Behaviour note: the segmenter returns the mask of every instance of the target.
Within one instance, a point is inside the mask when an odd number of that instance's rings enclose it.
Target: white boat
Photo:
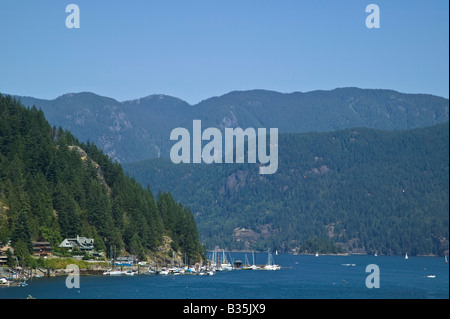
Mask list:
[[[268,270],[272,271],[275,270],[279,270],[280,268],[279,269],[277,265],[266,265],[265,267],[264,265],[264,270]]]
[[[6,278],[2,277],[1,279],[0,277],[0,285],[7,286],[9,286],[10,283],[9,282]]]
[[[233,270],[233,268],[231,264],[227,262],[226,263],[222,263],[220,266],[220,269],[224,271],[229,271]]]
[[[114,270],[108,270],[104,272],[103,275],[118,276],[123,275],[127,272],[124,271]]]
[[[316,251],[315,257],[319,257],[318,251],[317,253]]]
[[[172,267],[168,269],[169,273],[174,274],[178,274],[180,273],[180,269],[176,267]]]
[[[428,275],[427,278],[436,278],[436,276],[434,275]]]
[[[252,270],[250,267],[247,256],[247,254],[245,254],[245,263],[242,267],[243,270]]]
[[[268,254],[268,259],[267,263],[264,267],[264,270],[280,270],[281,268],[281,266],[275,264],[271,253],[269,251]]]
[[[169,271],[166,269],[164,269],[160,271],[159,274],[162,275],[169,275]]]
[[[255,258],[253,250],[252,252],[253,264],[251,266],[247,266],[246,269],[249,270],[258,270],[262,269],[260,267],[255,265]]]
[[[404,259],[408,259],[408,256],[406,252]]]
[[[445,263],[448,263],[448,257],[446,254],[444,259],[445,261]]]
[[[222,264],[221,262],[220,267],[220,269],[224,271],[228,271],[233,270],[233,267],[229,261],[228,263],[228,261],[225,254],[225,250],[223,250]]]

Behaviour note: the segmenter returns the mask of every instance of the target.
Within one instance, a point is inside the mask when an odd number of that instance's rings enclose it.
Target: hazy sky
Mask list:
[[[51,99],[65,93],[87,91],[114,98],[120,101],[142,97],[152,94],[167,94],[181,98],[193,104],[209,97],[225,94],[232,90],[265,89],[282,92],[307,91],[349,86],[392,89],[407,93],[430,93],[448,98],[449,74],[449,2],[445,0],[420,1],[388,0],[307,0],[226,0],[159,0],[104,1],[100,0],[52,0],[38,1],[0,0],[0,92]],[[366,28],[366,6],[373,3],[380,7],[380,29]],[[66,6],[73,3],[80,8],[80,29],[66,28]]]

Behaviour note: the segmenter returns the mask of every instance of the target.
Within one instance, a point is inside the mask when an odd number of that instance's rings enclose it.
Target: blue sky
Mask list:
[[[422,1],[362,0],[257,0],[177,0],[134,0],[126,1],[108,0],[52,0],[38,1],[0,0],[0,92],[52,99],[65,93],[87,91],[114,98],[120,101],[142,97],[152,94],[167,94],[181,98],[193,104],[210,97],[221,95],[233,90],[265,89],[288,93],[352,86],[364,88],[385,88],[407,93],[430,93],[448,98],[449,74],[449,3],[445,0]],[[380,7],[380,29],[367,29],[365,23],[367,14],[364,9],[372,2]],[[66,29],[66,6],[71,3],[77,4],[80,9],[80,29]]]

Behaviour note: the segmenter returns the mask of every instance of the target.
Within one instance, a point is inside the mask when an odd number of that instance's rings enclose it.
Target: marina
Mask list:
[[[141,262],[137,265],[127,264],[119,264],[113,260],[109,261],[111,268],[104,271],[103,275],[109,276],[158,275],[189,275],[212,276],[219,272],[224,272],[236,270],[280,270],[282,266],[275,264],[273,256],[269,251],[267,254],[267,264],[255,265],[254,251],[252,253],[253,259],[253,263],[251,266],[248,262],[247,254],[245,257],[245,264],[242,264],[242,261],[238,259],[234,260],[232,256],[224,250],[217,249],[209,253],[209,257],[207,261],[204,265],[197,264],[193,265],[175,266],[174,259],[171,264],[164,267],[159,267],[151,263],[149,265],[145,262]]]
[[[27,276],[22,273],[14,271],[9,270],[0,269],[0,287],[23,287],[27,286]]]

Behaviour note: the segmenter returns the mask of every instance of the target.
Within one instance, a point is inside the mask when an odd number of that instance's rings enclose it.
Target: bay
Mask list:
[[[213,276],[177,275],[179,276],[144,275],[111,277],[107,276],[80,276],[80,288],[68,289],[65,284],[66,277],[42,278],[35,278],[25,287],[0,287],[0,299],[23,299],[30,295],[38,299],[449,299],[449,268],[442,257],[411,257],[407,260],[399,256],[381,256],[361,255],[339,256],[320,256],[279,254],[274,257],[275,263],[281,265],[282,269],[277,271],[249,270],[237,270],[218,272]],[[380,271],[380,288],[366,288],[366,279],[370,274],[366,270],[367,265],[376,264]],[[229,253],[227,259],[245,261],[245,255],[252,264],[252,253]],[[267,254],[255,253],[255,264],[266,264]]]

